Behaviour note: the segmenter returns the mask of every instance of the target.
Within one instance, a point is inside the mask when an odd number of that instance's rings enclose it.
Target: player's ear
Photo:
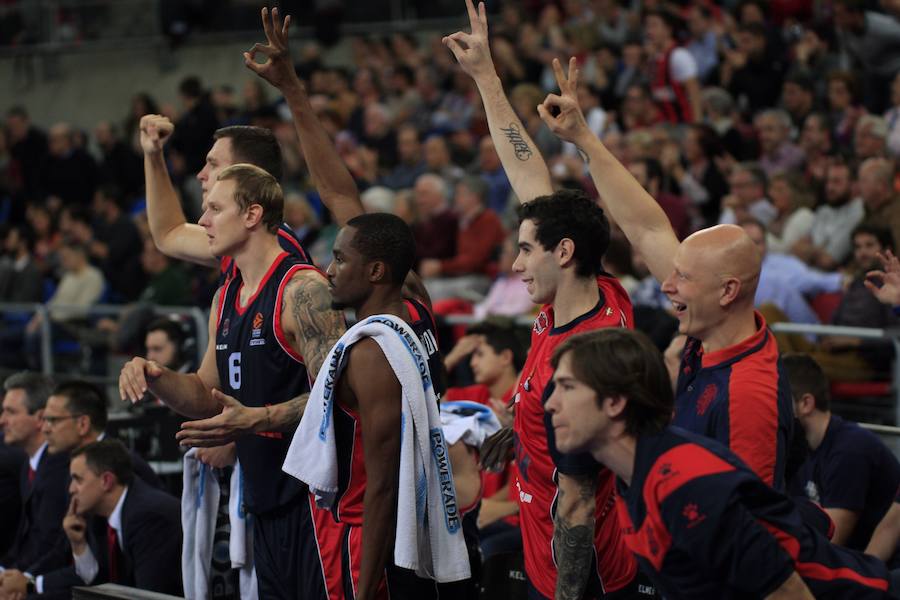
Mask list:
[[[731,304],[736,300],[737,300],[741,292],[742,284],[739,278],[734,277],[730,277],[723,280],[722,285],[722,289],[720,299],[720,306],[724,307]]]
[[[557,245],[555,252],[560,267],[565,267],[571,263],[574,259],[575,245],[573,240],[569,238],[563,238]]]
[[[609,418],[614,419],[623,415],[628,400],[622,395],[617,395],[615,396],[608,396],[603,399],[602,404],[603,410]]]
[[[249,227],[253,227],[262,221],[264,209],[260,204],[252,204],[247,208],[245,220],[248,226]]]
[[[373,261],[368,264],[368,271],[369,281],[372,283],[379,283],[389,276],[387,265],[384,261]]]

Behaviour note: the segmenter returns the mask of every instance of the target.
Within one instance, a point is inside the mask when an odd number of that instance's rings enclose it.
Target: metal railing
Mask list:
[[[41,316],[40,333],[40,351],[42,372],[48,375],[54,375],[56,371],[53,347],[54,342],[50,316],[50,307],[42,303],[0,303],[0,319],[4,320],[10,315],[37,314]],[[208,313],[199,307],[191,306],[154,306],[154,312],[159,315],[173,315],[189,319],[193,322],[196,339],[196,351],[195,364],[200,364],[208,342]],[[119,305],[99,304],[88,307],[61,305],[53,305],[52,310],[69,311],[89,319],[95,317],[120,316],[129,309],[130,305]]]

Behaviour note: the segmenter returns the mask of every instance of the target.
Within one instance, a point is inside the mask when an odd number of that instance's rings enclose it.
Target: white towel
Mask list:
[[[209,582],[215,525],[220,495],[219,483],[211,468],[196,459],[196,449],[191,449],[184,456],[182,507],[183,546],[182,553],[182,575],[186,600],[207,600],[209,592]],[[232,567],[240,569],[239,575],[242,600],[257,600],[256,580],[252,557],[252,530],[248,529],[247,522],[241,509],[242,497],[242,475],[239,462],[236,462],[230,484],[229,510],[231,530],[229,548]]]
[[[331,508],[337,491],[338,470],[335,437],[332,421],[335,385],[346,362],[346,350],[360,339],[371,337],[378,343],[402,386],[401,443],[396,538],[394,549],[394,565],[413,570],[420,576],[442,582],[457,581],[470,577],[470,570],[446,443],[441,428],[438,407],[427,362],[427,353],[410,326],[396,316],[382,314],[366,318],[349,329],[331,350],[316,381],[300,425],[295,433],[283,467],[284,471],[309,485],[320,507]]]
[[[467,445],[475,448],[480,449],[485,439],[500,429],[501,426],[496,416],[491,409],[484,405],[476,402],[462,400],[460,401],[443,401],[440,406],[440,415],[444,436],[448,445],[452,445],[461,440]]]

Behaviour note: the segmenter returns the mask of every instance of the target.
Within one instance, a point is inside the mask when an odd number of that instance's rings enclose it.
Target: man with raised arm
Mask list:
[[[205,210],[200,220],[213,256],[232,256],[237,268],[217,293],[211,306],[209,344],[197,373],[180,374],[138,356],[125,365],[119,379],[120,395],[136,403],[148,390],[177,412],[204,420],[185,423],[177,436],[183,445],[195,446],[221,445],[234,440],[245,477],[244,505],[254,516],[254,553],[260,598],[315,598],[324,595],[324,584],[306,487],[280,470],[290,442],[290,435],[302,415],[312,380],[319,371],[327,353],[345,330],[342,313],[331,309],[331,296],[323,273],[280,248],[276,234],[282,221],[283,193],[275,178],[258,167],[241,163],[222,170],[206,198]]]
[[[568,77],[557,59],[552,63],[562,94],[550,94],[538,109],[542,119],[558,137],[571,142],[582,150],[603,204],[639,252],[673,304],[681,333],[687,335],[677,382],[674,424],[717,440],[729,446],[762,480],[779,490],[784,488],[785,454],[792,436],[792,402],[786,378],[782,377],[776,343],[762,316],[754,310],[753,302],[760,271],[761,256],[746,233],[738,226],[722,225],[699,231],[679,243],[669,222],[659,205],[590,131],[579,108],[576,93],[578,71],[574,58],[570,60]]]
[[[490,55],[485,5],[466,1],[472,33],[456,32],[443,39],[465,72],[472,76],[481,94],[494,144],[509,179],[522,204],[519,208],[519,255],[512,269],[524,279],[533,302],[543,305],[532,331],[531,348],[516,391],[513,431],[521,528],[530,598],[639,597],[635,565],[625,546],[613,516],[608,509],[613,489],[613,474],[586,455],[565,455],[557,451],[552,431],[547,428],[543,405],[553,390],[550,358],[554,348],[572,334],[602,327],[633,327],[630,299],[615,279],[602,272],[600,261],[609,243],[609,225],[601,209],[580,192],[565,189],[554,193],[546,164],[505,95]]]

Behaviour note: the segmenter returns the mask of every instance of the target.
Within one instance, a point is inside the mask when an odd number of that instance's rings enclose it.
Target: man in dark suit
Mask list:
[[[10,446],[0,440],[0,514],[4,515],[0,522],[0,557],[5,554],[14,540],[17,531],[21,509],[20,474],[26,459],[25,453],[19,448]]]
[[[107,423],[107,406],[106,397],[100,389],[92,384],[82,381],[71,381],[59,385],[54,389],[47,402],[43,417],[44,424],[42,429],[48,444],[48,450],[54,454],[61,453],[69,455],[76,450],[89,444],[106,438],[105,430]],[[131,455],[134,473],[145,482],[156,488],[162,488],[160,480],[144,459],[132,451]]]
[[[181,595],[181,545],[182,541],[179,500],[134,478],[129,451],[118,440],[105,440],[87,445],[72,453],[70,464],[71,483],[69,488],[71,500],[63,525],[72,549],[76,572],[86,584],[96,584],[104,581],[175,595]],[[88,514],[106,522],[105,532],[99,537],[93,533],[95,528],[88,526]],[[49,575],[44,581],[46,592],[53,592],[55,581]]]
[[[7,569],[15,569],[24,573],[37,573],[64,566],[67,560],[65,553],[65,537],[62,530],[62,519],[65,515],[67,503],[66,493],[68,456],[54,455],[47,451],[47,443],[41,430],[43,412],[52,387],[51,381],[41,374],[25,372],[10,376],[4,383],[5,392],[0,420],[6,444],[23,449],[28,458],[20,474],[21,510],[19,524],[12,546],[0,563]]]

